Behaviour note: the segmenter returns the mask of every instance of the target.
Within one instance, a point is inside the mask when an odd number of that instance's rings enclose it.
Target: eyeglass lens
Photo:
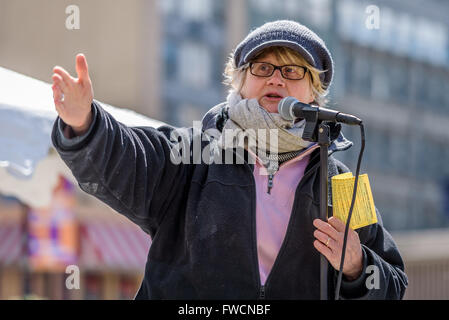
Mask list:
[[[269,77],[273,74],[276,69],[280,69],[282,76],[287,79],[295,80],[299,80],[303,78],[305,73],[305,68],[298,66],[294,65],[276,66],[269,63],[260,62],[256,62],[251,64],[251,71],[253,75],[264,77]]]

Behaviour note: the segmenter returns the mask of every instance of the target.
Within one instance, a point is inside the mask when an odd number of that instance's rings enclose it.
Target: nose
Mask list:
[[[280,86],[283,87],[285,86],[285,82],[280,71],[281,70],[275,70],[275,71],[271,77],[267,80],[267,84],[270,85]]]

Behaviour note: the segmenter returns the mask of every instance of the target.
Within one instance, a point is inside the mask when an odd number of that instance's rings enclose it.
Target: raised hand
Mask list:
[[[53,84],[52,86],[55,108],[60,117],[66,124],[70,126],[77,135],[81,135],[87,131],[92,121],[91,105],[93,100],[93,90],[92,83],[89,76],[87,61],[83,54],[76,55],[76,70],[78,78],[73,78],[63,67],[55,66],[53,69],[54,74],[52,76]]]

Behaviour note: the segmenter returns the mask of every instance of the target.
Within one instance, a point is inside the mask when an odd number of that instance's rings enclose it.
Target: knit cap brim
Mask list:
[[[288,20],[279,20],[267,23],[249,33],[247,37],[237,46],[234,52],[234,61],[236,66],[240,67],[252,60],[260,51],[266,48],[276,46],[285,46],[299,53],[310,65],[324,72],[319,75],[323,85],[326,89],[331,85],[333,74],[333,59],[323,40],[316,34],[308,28],[294,21]]]

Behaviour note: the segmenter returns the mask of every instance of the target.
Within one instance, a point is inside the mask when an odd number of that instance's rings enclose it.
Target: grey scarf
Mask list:
[[[297,154],[303,149],[311,145],[311,143],[302,139],[302,136],[305,124],[305,119],[296,123],[284,119],[277,113],[270,113],[260,106],[256,99],[244,99],[236,92],[231,90],[227,98],[227,114],[229,118],[224,125],[221,138],[219,144],[222,148],[234,148],[240,145],[258,155],[261,160],[277,160],[291,154]]]
[[[278,113],[270,113],[260,106],[257,99],[243,99],[239,94],[234,91],[230,91],[227,100],[227,105],[225,110],[225,114],[228,118],[224,124],[221,136],[218,139],[218,146],[224,149],[242,147],[258,156],[262,163],[267,168],[268,178],[268,194],[273,186],[273,178],[278,169],[280,164],[293,158],[300,154],[305,148],[309,147],[312,143],[302,139],[302,136],[305,124],[305,120],[297,122],[284,120]]]

